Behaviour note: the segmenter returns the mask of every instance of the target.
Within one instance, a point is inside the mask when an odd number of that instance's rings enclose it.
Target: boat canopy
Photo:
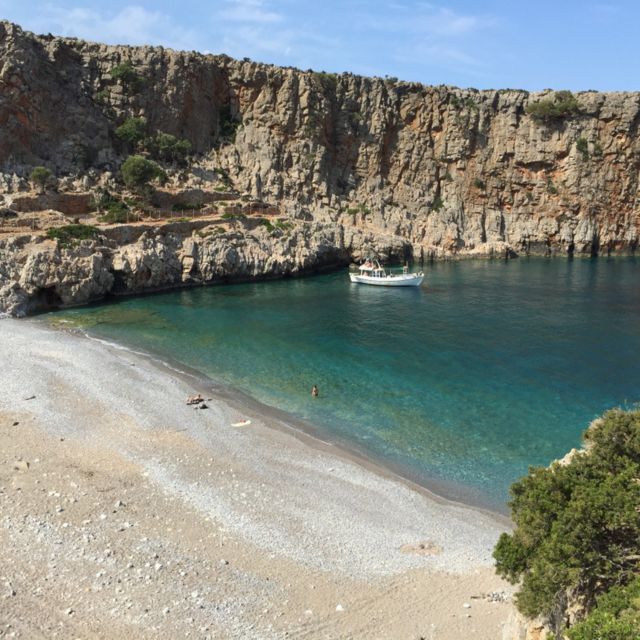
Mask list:
[[[381,266],[377,260],[366,260],[363,264],[359,266],[359,270],[364,273],[367,272],[384,272],[384,270]]]

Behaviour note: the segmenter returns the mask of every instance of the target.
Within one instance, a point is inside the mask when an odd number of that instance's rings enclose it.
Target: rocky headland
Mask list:
[[[638,205],[640,94],[583,92],[570,97],[573,108],[542,115],[530,107],[560,103],[567,92],[463,89],[276,67],[246,60],[150,47],[111,46],[25,32],[13,23],[0,22],[0,289],[0,310],[19,315],[57,306],[80,304],[112,295],[199,284],[295,275],[340,266],[372,253],[389,260],[408,261],[477,256],[629,254],[637,249],[640,225]],[[120,166],[131,153],[153,154],[153,149],[123,138],[117,129],[131,120],[144,124],[146,136],[172,136],[190,147],[188,157],[156,156],[167,175],[164,186],[136,200],[122,182]],[[105,191],[131,209],[131,220],[105,221],[96,202]],[[90,237],[64,242],[48,231],[75,221],[92,225]],[[51,179],[35,190],[28,177],[38,165],[51,171]]]

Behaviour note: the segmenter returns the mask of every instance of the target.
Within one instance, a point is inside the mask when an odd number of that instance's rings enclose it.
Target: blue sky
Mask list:
[[[107,2],[71,0],[32,1],[0,0],[0,16],[35,32],[69,35],[111,43],[140,44],[161,44],[167,47],[233,55],[276,64],[336,72],[349,71],[366,75],[391,76],[427,84],[447,84],[465,87],[489,88],[639,90],[640,47],[637,42],[640,31],[640,0],[505,0],[424,2],[416,0],[322,0],[314,2],[287,0],[183,0],[179,2],[111,0]]]

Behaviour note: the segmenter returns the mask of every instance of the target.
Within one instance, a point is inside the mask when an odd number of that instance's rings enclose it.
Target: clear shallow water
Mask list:
[[[345,272],[305,279],[204,288],[122,300],[113,304],[58,312],[47,316],[52,322],[69,321],[95,335],[175,359],[242,390],[257,399],[311,421],[327,433],[451,497],[503,511],[509,484],[533,465],[545,464],[579,444],[581,432],[595,416],[612,407],[640,401],[640,260],[618,258],[614,260],[555,260],[473,261],[437,264],[426,268],[426,285],[418,289],[389,289],[350,284]],[[319,386],[320,399],[310,398],[311,385]]]

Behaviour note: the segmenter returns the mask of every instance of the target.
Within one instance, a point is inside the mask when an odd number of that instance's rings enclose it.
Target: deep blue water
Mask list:
[[[510,482],[527,472],[528,465],[546,464],[579,444],[581,433],[592,419],[608,408],[640,401],[640,259],[561,260],[529,259],[443,263],[427,266],[423,288],[389,289],[349,284],[346,272],[304,279],[205,288],[122,300],[113,304],[65,311],[46,316],[53,321],[71,321],[93,334],[181,361],[266,403],[311,421],[325,432],[451,497],[503,510]],[[312,384],[319,386],[320,398],[310,398]]]

